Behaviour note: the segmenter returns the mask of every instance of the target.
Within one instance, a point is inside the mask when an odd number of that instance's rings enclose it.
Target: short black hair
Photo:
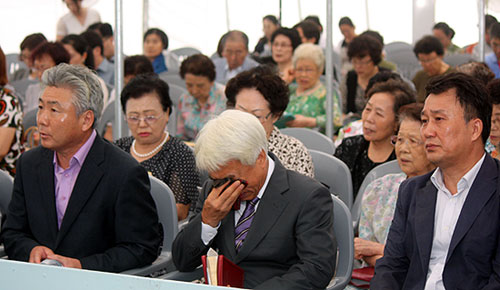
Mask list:
[[[433,52],[434,52],[439,56],[443,56],[444,54],[444,49],[442,43],[434,36],[429,35],[425,36],[416,43],[413,50],[417,58],[418,58],[418,54],[429,54]]]
[[[121,99],[122,109],[125,114],[126,110],[126,104],[129,99],[136,99],[140,98],[144,95],[150,93],[156,93],[158,96],[164,112],[168,112],[170,116],[171,112],[172,102],[169,95],[169,87],[167,83],[159,78],[156,74],[141,74],[129,81],[122,91],[121,95]]]
[[[496,22],[497,23],[493,23],[490,28],[490,39],[491,39],[495,38],[500,39],[500,23]]]
[[[314,15],[310,15],[308,16],[303,20],[307,21],[311,21],[318,25],[320,29],[321,32],[323,29],[323,27],[318,16]]]
[[[315,22],[309,20],[305,20],[299,23],[298,23],[297,27],[299,27],[302,29],[304,36],[308,39],[316,38],[315,39],[315,44],[318,44],[319,42],[320,37],[321,33],[319,27]]]
[[[342,17],[339,21],[339,28],[342,25],[348,25],[352,27],[355,27],[352,21],[349,17]]]
[[[401,76],[397,73],[393,72],[389,70],[382,70],[384,71],[380,71],[377,73],[372,77],[371,77],[365,90],[365,94],[369,92],[372,87],[377,83],[385,82],[391,79],[399,81],[404,81]]]
[[[500,79],[494,79],[490,83],[489,82],[487,87],[491,100],[492,100],[492,104],[496,105],[500,104]]]
[[[275,17],[277,16],[271,15],[267,15],[263,17],[263,20],[267,20],[271,22],[275,25],[279,25],[279,22],[277,18]]]
[[[295,29],[285,28],[287,27],[280,27],[272,34],[271,39],[271,43],[273,43],[275,38],[279,35],[282,35],[290,39],[293,52],[301,43],[301,39],[298,33]]]
[[[399,125],[406,119],[417,122],[422,123],[421,117],[421,113],[423,109],[424,105],[423,103],[410,103],[399,108],[398,115]]]
[[[405,105],[416,102],[416,92],[405,82],[403,80],[389,79],[388,81],[376,83],[368,92],[367,95],[367,99],[371,98],[374,94],[379,93],[388,93],[394,97],[394,102],[393,111],[396,116],[396,118],[400,108]]]
[[[168,37],[165,32],[158,28],[149,28],[145,33],[143,38],[143,42],[145,42],[148,35],[149,36],[150,34],[154,34],[160,37],[163,47],[164,50],[168,48],[169,42]]]
[[[489,30],[493,24],[498,22],[498,21],[494,16],[487,14],[485,16],[485,30],[488,31],[490,31]]]
[[[188,73],[192,74],[196,76],[203,76],[208,78],[211,83],[215,80],[216,74],[215,67],[211,59],[206,56],[202,54],[194,54],[185,59],[182,63],[180,67],[180,75],[183,80],[186,74]]]
[[[426,95],[433,94],[435,95],[443,93],[451,89],[455,89],[456,97],[464,111],[464,118],[467,123],[472,119],[479,118],[483,124],[482,139],[484,145],[485,144],[489,136],[491,124],[492,103],[489,95],[484,85],[472,77],[466,74],[458,72],[454,72],[438,76],[431,78],[426,87]]]
[[[382,45],[380,41],[368,35],[361,35],[356,37],[349,43],[348,50],[347,54],[350,60],[355,57],[362,58],[369,55],[374,64],[377,65],[381,62],[382,58]]]
[[[27,49],[31,51],[33,50],[42,43],[47,42],[47,40],[45,36],[41,33],[36,33],[26,36],[20,45],[20,49],[21,51],[25,49]]]
[[[66,50],[61,43],[57,42],[44,42],[35,48],[31,55],[32,61],[34,61],[43,57],[44,54],[50,56],[55,63],[57,65],[61,63],[69,63],[70,59],[70,55]]]
[[[86,41],[89,45],[92,50],[96,47],[99,47],[101,51],[101,56],[103,53],[103,42],[101,37],[96,32],[92,31],[86,31],[80,34]]]
[[[154,73],[154,69],[151,62],[148,58],[143,55],[135,55],[133,56],[129,56],[125,58],[124,63],[124,76],[128,76],[132,75],[136,76],[141,74]]]
[[[92,52],[90,47],[86,40],[81,36],[79,35],[73,34],[69,34],[64,37],[61,41],[62,45],[63,44],[71,45],[75,51],[82,55],[87,52],[87,56],[85,60],[85,64],[89,69],[94,70],[94,60]]]
[[[227,108],[234,107],[236,103],[236,96],[242,89],[255,89],[260,92],[269,104],[269,109],[274,116],[281,116],[287,107],[289,100],[289,91],[287,85],[271,67],[264,65],[262,65],[240,73],[230,80],[226,85],[225,94],[227,98]]]
[[[382,35],[379,32],[371,30],[367,30],[360,34],[363,35],[367,35],[372,37],[376,39],[380,42],[383,47],[384,45],[384,39]]]
[[[455,33],[455,32],[447,23],[443,22],[438,22],[440,23],[435,24],[433,28],[433,30],[436,29],[443,31],[444,34],[451,39],[454,37]]]

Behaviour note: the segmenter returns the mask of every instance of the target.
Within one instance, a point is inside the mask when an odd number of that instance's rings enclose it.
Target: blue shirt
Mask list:
[[[498,60],[495,54],[496,53],[491,53],[485,56],[485,62],[490,69],[495,75],[495,78],[500,78],[500,68]]]
[[[168,70],[165,61],[165,59],[162,53],[154,59],[152,63],[154,69],[154,73],[159,74]]]
[[[96,70],[98,76],[102,78],[105,82],[105,83],[111,87],[114,87],[114,76],[115,74],[114,69],[114,65],[109,61],[105,58],[103,58],[103,60],[99,66]]]

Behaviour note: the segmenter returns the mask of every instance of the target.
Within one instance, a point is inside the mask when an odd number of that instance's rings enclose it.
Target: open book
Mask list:
[[[210,249],[206,255],[202,256],[202,259],[205,281],[206,284],[217,286],[226,286],[243,288],[244,275],[244,271],[238,266],[232,262],[222,255],[218,255],[213,249]]]

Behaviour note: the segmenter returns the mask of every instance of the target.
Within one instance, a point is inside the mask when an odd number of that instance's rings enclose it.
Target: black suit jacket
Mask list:
[[[500,210],[499,163],[487,154],[465,201],[453,234],[443,273],[443,282],[446,289],[500,289]],[[371,283],[371,289],[423,289],[426,281],[433,239],[435,210],[437,197],[437,190],[430,180],[432,173],[410,179],[401,184],[394,218],[389,233],[383,257],[376,262],[375,275]]]
[[[130,155],[97,136],[82,166],[71,195],[60,229],[58,229],[55,201],[53,151],[40,146],[24,153],[18,161],[13,193],[5,224],[2,230],[6,252],[11,260],[28,261],[32,248],[41,244],[53,250],[56,254],[79,259],[84,269],[118,272],[152,263],[158,255],[162,237],[155,204],[149,192],[150,187],[147,173]]]
[[[333,206],[329,190],[312,179],[283,167],[275,156],[269,153],[275,162],[275,168],[258,207],[247,236],[239,252],[236,254],[234,239],[234,214],[232,210],[222,221],[217,235],[206,247],[201,239],[201,214],[197,214],[177,236],[173,244],[173,255],[174,263],[180,271],[191,271],[201,264],[201,256],[205,254],[210,247],[217,248],[219,252],[238,265],[245,271],[244,287],[248,288],[265,289],[312,289],[325,288],[333,276],[336,262],[336,242],[333,231]],[[209,181],[205,183],[197,205],[197,211],[200,212],[205,199],[212,187],[212,183]]]

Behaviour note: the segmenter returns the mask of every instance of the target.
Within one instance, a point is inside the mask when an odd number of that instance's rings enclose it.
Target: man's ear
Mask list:
[[[90,110],[86,110],[80,117],[82,122],[82,127],[81,125],[82,131],[87,131],[90,129],[92,129],[95,119],[94,114],[94,112]]]

